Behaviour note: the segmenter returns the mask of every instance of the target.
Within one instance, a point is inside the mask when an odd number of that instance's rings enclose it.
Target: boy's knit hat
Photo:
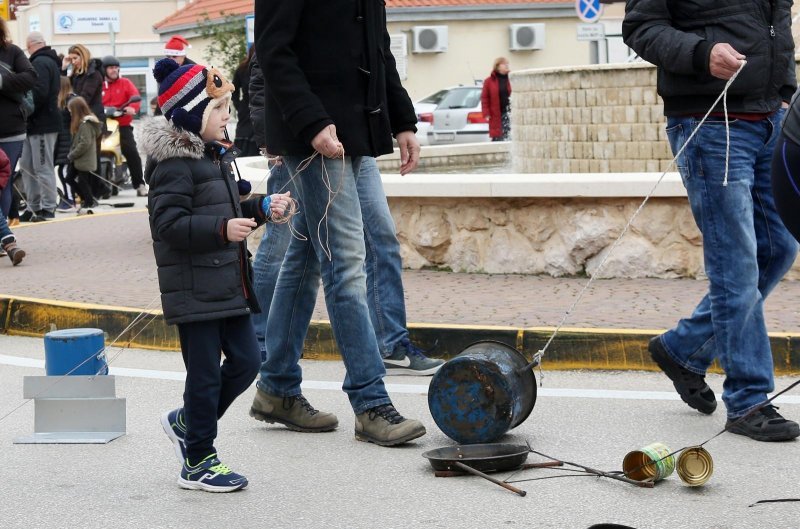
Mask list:
[[[158,104],[167,120],[177,127],[199,135],[204,131],[211,110],[218,105],[229,104],[234,87],[218,70],[197,64],[180,66],[172,59],[166,58],[158,61],[153,70],[154,77],[159,84]]]

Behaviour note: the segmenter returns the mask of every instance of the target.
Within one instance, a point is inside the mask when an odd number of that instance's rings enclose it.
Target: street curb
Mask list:
[[[180,346],[176,327],[165,323],[161,311],[67,302],[0,295],[0,332],[11,335],[42,336],[54,329],[93,327],[105,331],[107,348],[126,347],[178,351]],[[543,365],[545,369],[594,370],[658,370],[647,351],[648,340],[664,331],[648,329],[562,328],[545,353]],[[490,340],[503,342],[521,351],[529,358],[546,344],[554,329],[545,327],[523,328],[519,327],[413,323],[408,325],[412,340],[430,356],[448,359],[458,354],[474,342]],[[776,374],[785,375],[800,373],[800,334],[772,333],[770,337]],[[304,358],[319,360],[340,360],[329,321],[311,321],[304,347]],[[711,370],[720,371],[716,363]]]

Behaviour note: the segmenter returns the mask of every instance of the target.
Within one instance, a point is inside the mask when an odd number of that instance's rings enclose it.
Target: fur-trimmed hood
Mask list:
[[[201,137],[197,135],[172,126],[163,116],[143,120],[141,127],[141,146],[144,153],[156,163],[172,158],[187,158],[200,159],[204,157],[205,145]]]

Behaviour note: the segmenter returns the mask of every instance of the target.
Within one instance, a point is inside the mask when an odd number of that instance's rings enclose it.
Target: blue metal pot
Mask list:
[[[525,421],[532,411],[537,395],[535,375],[532,369],[524,369],[529,364],[524,355],[506,344],[492,341],[476,342],[444,364],[432,379],[427,397],[431,414],[439,428],[449,437],[461,444],[490,443]]]

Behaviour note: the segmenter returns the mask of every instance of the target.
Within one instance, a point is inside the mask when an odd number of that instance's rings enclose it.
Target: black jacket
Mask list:
[[[104,77],[101,71],[102,62],[98,59],[91,59],[86,71],[82,74],[72,77],[72,82],[73,92],[77,95],[84,98],[92,111],[97,116],[101,123],[105,123],[105,117],[104,108],[102,102],[102,88]]]
[[[234,74],[233,81],[235,89],[232,96],[232,102],[237,112],[237,118],[238,120],[235,133],[235,138],[248,140],[252,139],[253,133],[253,127],[251,121],[249,103],[249,94],[250,72],[249,65],[245,65],[236,69]]]
[[[264,78],[256,56],[254,55],[250,63],[249,100],[249,112],[253,133],[254,140],[259,148],[266,145],[264,112],[265,106],[265,101]]]
[[[68,110],[65,108],[58,111],[62,124],[61,130],[59,131],[54,149],[54,165],[66,165],[69,163],[68,156],[72,143],[72,136],[70,130],[71,115]]]
[[[150,179],[148,202],[151,232],[165,320],[170,324],[217,319],[248,314],[260,311],[252,285],[252,271],[245,243],[227,242],[225,232],[228,219],[237,217],[254,218],[259,224],[267,220],[260,207],[260,199],[251,199],[240,204],[237,188],[227,155],[220,157],[210,151],[199,136],[174,128],[163,117],[146,120],[141,127],[142,147],[154,165]]]
[[[346,155],[376,156],[392,152],[392,135],[404,131],[415,131],[416,117],[411,101],[401,83],[390,48],[390,40],[386,26],[385,2],[377,0],[259,0],[255,5],[255,19],[256,51],[264,76],[267,93],[265,110],[266,128],[266,147],[272,155],[306,155],[313,151],[309,143],[326,125],[335,124],[339,140],[343,143]]]
[[[59,132],[61,128],[61,117],[58,107],[58,98],[60,87],[61,64],[56,53],[48,45],[31,54],[30,61],[39,76],[33,90],[35,110],[28,120],[27,129],[28,134],[41,134]]]
[[[773,111],[780,107],[782,101],[788,101],[796,88],[794,42],[790,31],[792,0],[628,0],[622,30],[625,43],[646,60],[658,66],[658,91],[664,101],[665,115],[704,114],[724,88],[726,81],[712,76],[709,72],[709,58],[712,47],[718,43],[727,43],[746,57],[747,63],[729,89],[727,101],[729,112],[746,113],[761,113]],[[722,101],[715,110],[722,111]]]
[[[0,66],[0,119],[0,139],[21,135],[26,133],[27,126],[20,108],[20,102],[25,92],[32,89],[36,83],[37,73],[20,48],[13,44],[8,44],[0,50],[0,62],[10,66],[12,72],[8,72],[4,67]]]

